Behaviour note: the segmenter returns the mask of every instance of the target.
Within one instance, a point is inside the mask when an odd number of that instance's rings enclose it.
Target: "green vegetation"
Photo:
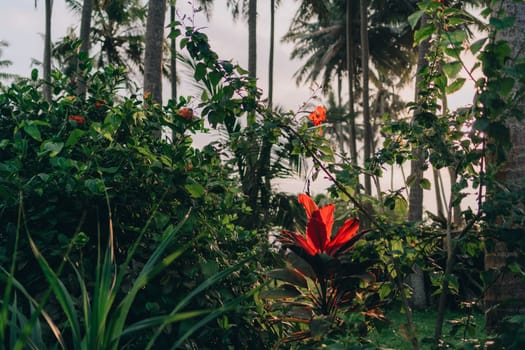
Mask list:
[[[0,90],[0,349],[365,349],[477,349],[490,342],[495,349],[521,349],[525,342],[525,317],[517,311],[524,300],[525,264],[523,229],[525,188],[519,153],[525,139],[517,133],[524,119],[525,69],[519,38],[512,36],[516,16],[525,15],[524,2],[491,3],[482,13],[490,17],[486,36],[470,44],[467,28],[478,23],[458,2],[420,1],[401,27],[393,21],[379,21],[393,32],[410,24],[416,46],[422,47],[417,82],[418,97],[408,105],[411,119],[391,117],[386,111],[374,121],[376,133],[363,139],[374,152],[362,162],[353,155],[349,158],[325,135],[341,131],[344,114],[342,103],[333,110],[307,104],[300,112],[282,112],[268,107],[253,75],[231,61],[219,59],[203,30],[174,21],[170,26],[170,37],[179,40],[179,58],[190,68],[193,81],[201,89],[198,97],[182,96],[164,103],[149,90],[137,95],[130,87],[129,71],[118,65],[101,66],[74,42],[65,56],[74,69],[56,69],[44,81],[37,70]],[[320,175],[332,181],[325,195],[276,193],[272,182],[295,175],[307,163],[313,164],[306,187]],[[459,75],[465,67],[462,54],[467,50],[476,57],[473,70],[480,69],[473,105],[452,112],[447,109],[447,95],[459,89],[467,79]],[[325,20],[343,4],[335,1],[327,8],[306,0],[298,12],[310,11],[307,20]],[[410,161],[414,170],[400,185],[382,189],[380,181],[387,169],[402,171]],[[437,187],[438,211],[421,218],[421,199],[415,193]],[[218,131],[222,137],[200,148],[193,146],[193,135]],[[105,14],[117,14],[126,7],[116,0]],[[477,205],[465,208],[464,198],[474,193]],[[449,172],[450,187],[440,180],[440,170]],[[429,181],[423,171],[432,168],[437,181]],[[373,16],[383,13],[374,1]],[[348,57],[338,56],[337,62],[349,62]],[[342,31],[341,15],[336,30]]]
[[[484,319],[484,315],[477,310],[470,314],[465,310],[453,312],[447,311],[446,316],[447,321],[444,326],[443,332],[443,336],[440,343],[443,348],[464,349],[483,347],[486,338]],[[383,324],[378,324],[378,329],[372,332],[367,336],[370,342],[375,348],[396,349],[406,349],[410,348],[410,342],[407,338],[406,330],[404,326],[406,322],[405,314],[401,308],[397,305],[388,308],[385,314],[387,321]],[[417,330],[418,337],[423,349],[434,349],[433,340],[434,326],[437,315],[434,309],[426,310],[415,310],[413,315]]]

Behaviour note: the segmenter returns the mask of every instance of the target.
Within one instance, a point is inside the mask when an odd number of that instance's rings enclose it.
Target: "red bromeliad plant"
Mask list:
[[[363,234],[359,232],[359,220],[355,218],[347,219],[333,236],[335,204],[330,204],[319,208],[308,195],[300,194],[297,200],[305,209],[308,220],[305,234],[284,230],[279,238],[285,250],[286,267],[269,272],[269,276],[280,281],[276,287],[267,291],[264,295],[269,302],[271,311],[278,315],[271,320],[281,325],[294,323],[303,326],[296,327],[289,333],[282,336],[281,343],[305,339],[321,339],[332,331],[341,331],[350,311],[357,315],[358,323],[363,323],[366,316],[376,316],[380,315],[370,303],[370,290],[374,288],[375,276],[367,271],[371,261],[363,261],[355,251],[356,244]]]
[[[331,239],[332,228],[334,223],[334,214],[335,206],[332,204],[319,208],[309,196],[304,194],[299,194],[298,201],[304,206],[309,221],[306,230],[306,238],[301,234],[293,232],[287,230],[283,230],[283,235],[280,241],[284,244],[292,244],[303,248],[309,255],[314,256],[321,253],[331,256],[335,256],[339,251],[343,247],[357,235],[359,227],[359,221],[354,218],[348,219],[339,230],[333,239]]]

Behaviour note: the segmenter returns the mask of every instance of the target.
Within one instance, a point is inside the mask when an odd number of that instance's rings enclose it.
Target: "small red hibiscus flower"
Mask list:
[[[72,115],[68,116],[68,121],[73,121],[79,124],[81,124],[85,122],[85,118],[83,116],[79,115]]]
[[[306,237],[299,233],[283,230],[282,243],[287,244],[292,244],[301,248],[310,255],[314,256],[321,253],[331,256],[335,256],[344,245],[357,236],[359,225],[359,221],[354,218],[348,219],[338,231],[334,237],[331,237],[334,220],[334,212],[335,206],[332,204],[319,208],[309,196],[304,194],[300,194],[297,199],[305,208],[308,219],[306,230]]]
[[[193,120],[194,116],[193,111],[191,108],[180,108],[182,109],[178,110],[177,114],[183,118],[189,121]]]
[[[325,108],[319,105],[320,106],[317,106],[315,110],[309,114],[308,118],[312,121],[315,126],[319,126],[320,125],[325,121],[327,120],[326,112]]]
[[[99,108],[106,104],[106,101],[104,100],[97,100],[95,101],[95,105],[98,109]]]

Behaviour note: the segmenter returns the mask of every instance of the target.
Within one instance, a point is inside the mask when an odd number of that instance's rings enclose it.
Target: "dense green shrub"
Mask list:
[[[75,96],[68,84],[68,78],[55,71],[54,98],[50,105],[42,98],[36,70],[32,80],[22,80],[5,89],[0,95],[0,262],[8,271],[18,231],[20,239],[16,253],[15,277],[23,284],[30,294],[38,299],[45,291],[47,285],[28,244],[28,236],[33,239],[54,270],[60,265],[69,247],[73,247],[66,257],[82,271],[88,287],[92,287],[97,258],[109,235],[113,235],[117,261],[122,261],[141,231],[146,228],[145,234],[131,263],[122,293],[126,293],[131,282],[156,247],[168,225],[177,224],[191,207],[192,214],[182,228],[174,249],[194,239],[193,247],[139,293],[127,322],[134,322],[150,315],[167,313],[190,291],[211,276],[243,259],[254,255],[263,240],[253,231],[247,230],[235,223],[247,210],[231,176],[231,170],[222,163],[220,152],[212,145],[199,149],[192,147],[191,133],[203,129],[202,119],[182,115],[179,111],[188,103],[184,98],[164,106],[155,105],[146,97],[118,95],[123,83],[123,71],[116,68],[109,67],[89,75],[89,94],[85,100]],[[254,269],[261,269],[262,260],[256,264],[247,262],[241,270],[222,281],[220,285],[197,300],[189,308],[209,309],[219,307],[253,289],[259,278]],[[239,301],[238,307],[223,316],[222,321],[204,328],[206,343],[213,344],[232,341],[224,332],[246,340],[259,338],[250,327],[256,327]],[[69,290],[79,289],[73,270],[66,265],[60,277]],[[178,327],[166,328],[164,340],[168,343],[181,334],[190,323],[181,322]],[[61,320],[56,302],[52,300],[45,306],[51,316]],[[159,128],[165,129],[170,142],[152,137]]]

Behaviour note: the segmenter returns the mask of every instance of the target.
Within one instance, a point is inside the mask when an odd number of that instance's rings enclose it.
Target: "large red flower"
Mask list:
[[[334,212],[335,206],[332,204],[319,208],[309,196],[304,194],[300,194],[297,199],[305,208],[308,220],[306,231],[306,237],[301,234],[285,230],[283,230],[283,243],[288,243],[293,244],[302,248],[310,255],[314,256],[321,253],[333,256],[339,251],[341,247],[347,243],[356,236],[359,228],[359,221],[354,218],[348,219],[333,238],[331,236],[334,219]]]

